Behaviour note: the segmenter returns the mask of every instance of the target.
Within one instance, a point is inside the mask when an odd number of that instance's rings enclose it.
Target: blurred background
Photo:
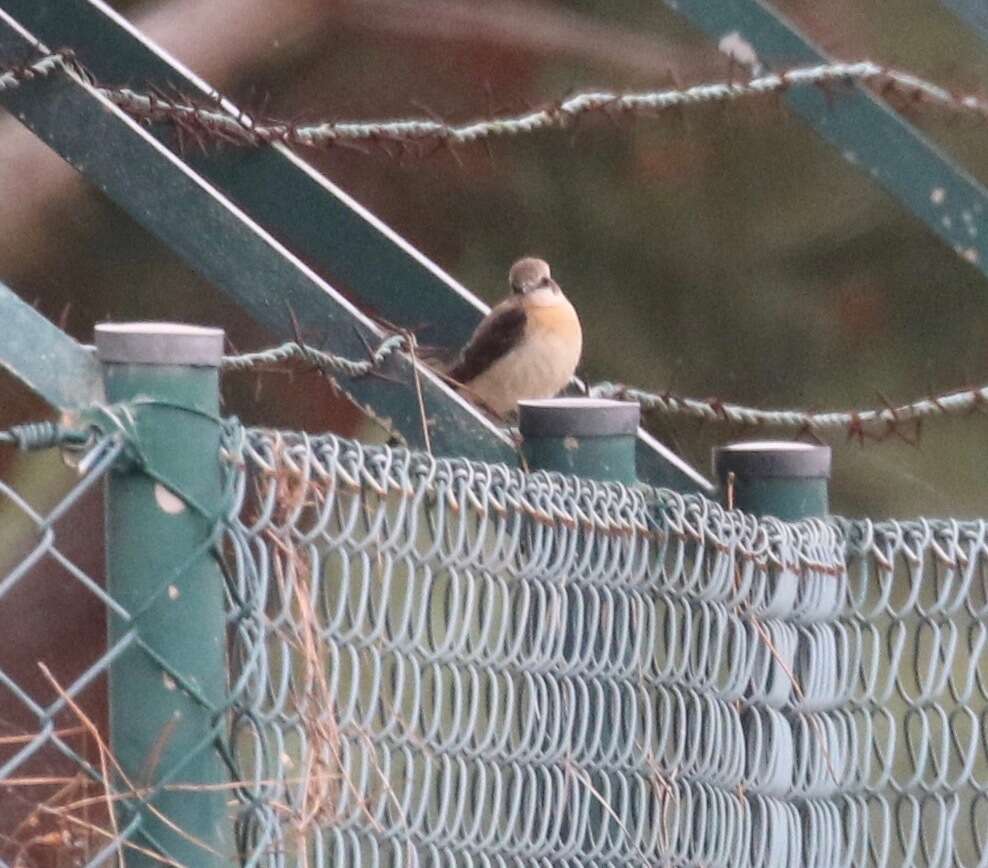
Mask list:
[[[601,121],[516,139],[418,158],[342,149],[303,156],[487,302],[505,293],[507,266],[521,254],[545,256],[586,323],[585,377],[769,407],[864,408],[987,381],[985,279],[770,97],[616,125]],[[273,116],[348,119],[435,114],[454,121],[537,105],[583,88],[635,89],[726,79],[730,62],[702,35],[660,3],[606,3],[599,0],[495,0],[482,4],[450,0],[279,0],[162,0],[115,4],[186,65],[248,108],[262,106]],[[239,351],[269,345],[269,337],[9,117],[0,118],[0,278],[80,340],[91,341],[95,321],[158,318],[224,326]],[[835,438],[834,510],[855,516],[981,515],[986,507],[985,417],[929,423],[918,447],[893,439],[863,446]],[[868,58],[902,67],[962,91],[977,91],[988,74],[988,51],[935,0],[832,1],[788,0],[775,4],[830,54],[845,60]],[[359,417],[311,375],[269,374],[228,378],[226,408],[249,422],[358,433]],[[988,181],[988,124],[924,110],[909,116],[978,177]],[[711,446],[747,433],[685,421],[652,420],[657,434],[707,474]],[[18,383],[0,374],[0,428],[47,413]]]

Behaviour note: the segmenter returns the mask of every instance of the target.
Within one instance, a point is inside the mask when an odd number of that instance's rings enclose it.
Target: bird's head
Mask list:
[[[552,278],[549,266],[544,260],[532,257],[528,257],[518,260],[511,268],[509,274],[509,283],[512,293],[523,295],[542,289],[547,289],[557,293],[561,290]]]

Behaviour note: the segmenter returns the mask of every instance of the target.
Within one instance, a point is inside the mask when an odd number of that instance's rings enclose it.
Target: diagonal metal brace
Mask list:
[[[463,345],[488,308],[409,243],[282,144],[252,150],[228,149],[221,152],[183,154],[181,161],[272,236],[388,321],[417,327],[424,319],[430,323],[416,333],[423,344]],[[69,46],[102,84],[144,86],[149,82],[178,87],[192,95],[218,98],[209,86],[151,42],[101,0],[0,0],[0,6],[48,46]],[[712,492],[712,486],[704,477],[643,431],[638,432],[637,465],[642,480],[682,490]],[[143,204],[127,204],[135,195],[134,184],[147,183],[136,179],[115,192],[114,199],[206,276],[214,273],[201,263],[202,251],[193,256],[152,224],[168,224],[170,216],[150,222],[142,215]],[[328,327],[320,290],[310,285],[293,291],[292,305],[303,329],[322,332]],[[398,389],[393,387],[386,401],[357,397],[391,418],[413,444],[421,446],[420,424],[409,406],[397,413],[391,404]],[[451,429],[448,446],[439,446],[444,418],[430,410],[437,423],[431,430],[438,451],[490,458],[502,449],[477,449]],[[283,316],[269,309],[266,316],[255,316],[283,340],[292,337]],[[246,298],[253,288],[212,278],[252,310],[257,306]],[[83,144],[77,142],[73,149],[79,169],[98,184]],[[169,151],[174,147],[174,134],[168,129],[144,129]],[[32,128],[58,127],[57,117],[42,123],[31,121]],[[346,352],[334,331],[332,351]],[[37,119],[45,111],[34,105],[29,114]],[[224,100],[227,109],[236,112],[236,107]]]
[[[4,284],[0,283],[0,320],[3,324],[3,335],[0,341],[0,366],[6,369],[53,407],[62,410],[80,409],[103,400],[102,380],[93,349],[78,343],[23,300]]]
[[[861,86],[853,85],[838,94],[839,106],[834,107],[828,94],[817,89],[792,90],[783,97],[788,107],[857,169],[887,191],[964,259],[988,277],[988,231],[984,231],[988,214],[988,190],[896,112]],[[729,54],[739,46],[751,48],[760,63],[770,67],[823,62],[829,59],[767,2],[760,0],[664,0],[666,5],[692,22]],[[951,5],[968,6],[958,0]]]
[[[75,74],[69,73],[29,82],[2,97],[3,104],[59,154],[206,277],[243,304],[249,314],[277,334],[287,337],[291,334],[289,308],[306,313],[306,321],[320,323],[331,336],[334,351],[353,356],[361,354],[364,339],[376,344],[385,336],[379,327],[159,142]],[[415,395],[411,360],[396,354],[387,371],[396,382],[372,377],[344,380],[342,385],[360,403],[402,432],[413,446],[423,447],[422,423],[432,425],[431,440],[437,451],[491,461],[516,461],[510,439],[428,370],[420,370],[425,416],[423,420]],[[0,59],[23,59],[36,43],[32,36],[0,8]]]

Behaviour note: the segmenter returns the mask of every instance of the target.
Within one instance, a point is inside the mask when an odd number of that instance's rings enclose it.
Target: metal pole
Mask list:
[[[801,685],[830,682],[838,650],[832,635],[825,632],[815,646],[807,646],[808,636],[790,622],[805,624],[833,617],[840,608],[840,586],[834,575],[800,574],[785,563],[769,575],[765,592],[752,618],[757,628],[751,633],[759,658],[747,691],[750,704],[740,719],[747,744],[747,771],[754,795],[784,797],[795,783],[797,753],[804,767],[835,769],[846,768],[847,746],[823,726],[815,725],[808,713],[830,707],[838,700],[821,689],[808,697]],[[771,516],[788,522],[827,516],[829,505],[830,447],[794,442],[741,442],[715,450],[713,463],[725,505],[761,517]],[[832,818],[814,816],[809,822],[823,824],[824,828],[801,828],[799,819],[790,814],[770,815],[762,798],[750,802],[755,822],[766,838],[766,852],[786,853],[790,841],[799,839],[842,841],[842,831]],[[829,774],[815,785],[812,796],[824,797],[836,794],[840,785]],[[803,755],[816,750],[816,758]],[[843,859],[834,852],[835,864]]]
[[[522,450],[530,468],[577,475],[590,479],[634,484],[637,480],[635,462],[635,441],[640,413],[639,404],[611,400],[582,398],[561,398],[557,399],[524,401],[519,403],[519,428],[523,439]]]
[[[826,516],[829,509],[828,481],[830,476],[831,452],[830,447],[796,442],[759,441],[736,443],[714,450],[714,470],[726,505],[759,516],[772,516],[787,521]]]
[[[635,468],[636,442],[640,413],[639,404],[601,399],[561,398],[519,402],[519,426],[523,439],[522,449],[530,470],[556,471],[598,481],[610,481],[631,485],[637,482]],[[625,833],[616,820],[609,800],[614,798],[614,788],[605,772],[597,771],[574,777],[574,786],[582,788],[581,798],[567,801],[570,806],[586,806],[586,822],[571,808],[570,822],[562,837],[565,841],[572,830],[585,829],[584,837],[576,843],[578,857],[590,864],[613,860],[613,846]],[[611,658],[611,649],[600,646],[617,641],[614,630],[602,629],[592,636],[581,630],[572,614],[576,596],[585,593],[566,576],[555,576],[556,587],[565,617],[564,658],[570,660],[582,658],[588,645],[598,645],[597,656]],[[600,709],[590,709],[590,731],[596,731],[596,716],[602,717],[600,729],[607,743],[628,729],[620,724],[632,711],[622,702],[618,708],[607,702]],[[533,635],[546,628],[545,620],[529,625]],[[565,707],[559,710],[564,719],[576,712]],[[532,803],[537,804],[541,794],[535,792]]]
[[[130,621],[111,614],[109,627],[111,644],[132,629],[137,639],[112,665],[109,677],[110,747],[127,780],[116,780],[117,788],[151,789],[150,797],[139,805],[134,797],[117,804],[121,829],[140,815],[133,848],[122,849],[129,868],[163,864],[136,848],[159,851],[181,865],[218,866],[233,862],[224,784],[230,780],[214,745],[227,683],[223,579],[209,542],[221,502],[218,368],[223,348],[223,330],[162,323],[97,325],[96,341],[108,402],[125,407],[115,414],[134,439],[135,464],[110,474],[106,488],[108,589],[132,617]]]

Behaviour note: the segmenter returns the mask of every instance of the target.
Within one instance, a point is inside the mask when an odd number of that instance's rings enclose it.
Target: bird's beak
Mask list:
[[[550,285],[553,291],[557,293],[561,292],[560,288],[554,280],[550,278]]]

